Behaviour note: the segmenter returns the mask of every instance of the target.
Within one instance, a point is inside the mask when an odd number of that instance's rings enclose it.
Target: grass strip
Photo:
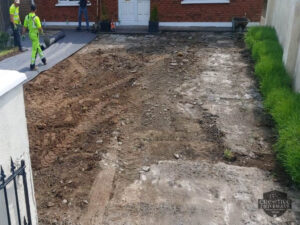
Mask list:
[[[257,26],[249,28],[245,36],[245,40],[247,47],[251,50],[252,56],[255,61],[255,74],[258,78],[260,86],[260,89],[264,99],[264,105],[275,121],[279,136],[277,142],[274,146],[277,157],[283,165],[286,171],[294,182],[299,185],[300,183],[300,94],[294,92],[292,86],[292,80],[286,70],[282,60],[283,52],[281,45],[279,43],[275,29],[268,27]]]
[[[3,57],[12,53],[18,50],[16,49],[18,48],[8,48],[10,49],[6,49],[0,50],[0,57]]]
[[[11,48],[7,49],[1,49],[0,52],[0,60],[6,58],[6,56],[10,56],[17,52],[18,52],[18,48]]]

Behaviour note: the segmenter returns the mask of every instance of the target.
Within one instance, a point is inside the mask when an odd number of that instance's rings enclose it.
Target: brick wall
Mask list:
[[[263,0],[230,0],[230,4],[181,4],[181,0],[151,0],[151,6],[157,5],[159,12],[159,18],[161,22],[226,22],[231,21],[233,16],[244,16],[246,12],[248,18],[249,18],[253,21],[260,21],[263,5]]]
[[[31,0],[21,0],[20,3],[20,17],[23,24],[24,20],[24,19],[27,14],[29,14],[31,7]]]
[[[111,18],[113,21],[117,21],[118,19],[118,0],[102,0],[103,5],[104,4],[107,9],[110,20]]]
[[[245,16],[245,12],[252,21],[260,21],[260,19],[263,7],[263,0],[231,0],[229,4],[181,4],[181,0],[151,0],[152,7],[157,4],[159,11],[160,22],[230,22],[233,16]],[[42,20],[63,22],[67,21],[77,21],[78,11],[78,7],[56,7],[58,0],[35,0],[38,7],[38,14]],[[109,17],[115,21],[118,19],[118,0],[101,0],[102,4],[105,4]],[[97,13],[97,8],[96,6],[97,0],[91,0],[92,6],[88,7],[89,17],[89,21],[96,21]]]
[[[58,0],[35,0],[38,9],[37,14],[43,22],[44,18],[47,22],[51,21],[60,22],[64,22],[69,21],[69,22],[78,20],[78,6],[55,6],[58,2]],[[97,13],[96,8],[96,0],[91,0],[92,6],[88,7],[88,13],[90,22],[91,21],[95,21]]]
[[[67,22],[65,21],[73,22],[78,20],[78,6],[54,6],[57,4],[58,0],[35,0],[35,2],[38,8],[38,12],[37,13],[42,21],[45,19],[48,22],[52,21],[57,22]],[[118,16],[118,0],[101,0],[106,7],[108,14],[111,19],[117,20]],[[92,5],[88,7],[88,12],[89,20],[92,21],[96,21],[97,19],[97,0],[90,0],[90,1]],[[100,6],[99,8],[99,13],[101,13]],[[83,22],[84,20],[84,15],[83,17]]]

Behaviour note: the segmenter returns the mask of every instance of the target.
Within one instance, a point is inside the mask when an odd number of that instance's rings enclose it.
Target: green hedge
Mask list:
[[[7,43],[9,39],[9,37],[8,33],[2,32],[0,32],[0,50],[3,49],[5,49],[7,47]]]
[[[295,93],[292,88],[292,81],[282,61],[283,51],[279,43],[275,29],[268,27],[251,27],[248,31],[245,37],[245,42],[250,50],[251,48],[252,56],[256,63],[255,68],[255,73],[259,80],[261,92],[264,98],[264,105],[275,121],[279,136],[277,142],[274,147],[278,158],[282,163],[287,172],[296,184],[300,184],[300,94]]]

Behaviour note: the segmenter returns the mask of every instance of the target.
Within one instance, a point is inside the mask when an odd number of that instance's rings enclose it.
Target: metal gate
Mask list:
[[[0,0],[0,31],[6,31],[10,24],[9,9],[10,6],[12,2],[12,0]]]
[[[12,221],[10,209],[10,205],[14,204],[13,205],[16,210],[17,218],[13,221],[17,221],[17,225],[32,225],[30,206],[28,190],[27,180],[25,168],[26,168],[25,162],[23,159],[19,168],[16,168],[15,164],[11,159],[11,174],[8,178],[1,166],[0,173],[0,200],[4,196],[5,209],[6,217],[6,222],[8,225],[12,225]],[[12,182],[13,186],[13,190],[15,202],[10,202],[9,193],[8,195],[7,186]],[[20,208],[20,204],[24,205],[24,202],[20,202],[20,191],[24,192],[24,198],[26,209]],[[18,187],[17,179],[22,179],[22,187]],[[21,214],[26,216],[21,219]],[[1,223],[2,224],[5,222],[1,219]]]

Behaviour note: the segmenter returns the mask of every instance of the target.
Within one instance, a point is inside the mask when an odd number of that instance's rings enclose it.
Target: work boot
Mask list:
[[[43,64],[46,65],[47,64],[45,56],[42,60]]]
[[[37,66],[36,68],[35,64],[30,64],[30,70],[33,71],[37,70]]]

